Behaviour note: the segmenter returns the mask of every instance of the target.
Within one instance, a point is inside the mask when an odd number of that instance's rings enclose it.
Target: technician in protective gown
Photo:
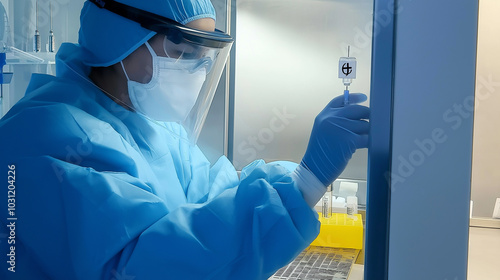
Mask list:
[[[63,44],[57,54],[57,76],[33,75],[25,96],[0,121],[0,166],[3,174],[0,195],[0,279],[266,279],[296,256],[314,240],[319,230],[317,214],[311,209],[324,193],[326,188],[342,171],[357,148],[367,148],[369,108],[355,104],[367,100],[364,94],[350,94],[350,105],[343,105],[342,97],[333,99],[316,118],[304,158],[299,165],[287,162],[275,163],[254,162],[242,170],[240,178],[228,159],[221,157],[212,167],[195,143],[232,44],[231,36],[215,30],[215,11],[209,0],[94,0],[85,2],[82,12],[78,44]],[[15,186],[15,208],[8,212],[8,194],[7,174],[16,176],[8,185]]]

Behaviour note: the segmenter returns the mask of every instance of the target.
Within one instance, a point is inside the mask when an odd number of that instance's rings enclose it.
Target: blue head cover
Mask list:
[[[79,44],[85,49],[85,55],[83,63],[89,66],[109,66],[119,62],[125,58],[157,33],[146,29],[142,27],[137,23],[122,17],[104,9],[102,9],[88,1],[84,4],[81,14],[81,26],[79,32]],[[118,2],[143,10],[163,16],[178,22],[184,25],[192,21],[202,18],[213,18],[215,21],[215,10],[210,0],[115,0]]]

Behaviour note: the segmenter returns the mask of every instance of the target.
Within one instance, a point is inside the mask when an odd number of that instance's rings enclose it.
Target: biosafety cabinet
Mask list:
[[[362,92],[369,95],[371,134],[369,150],[357,152],[340,179],[359,183],[358,193],[360,206],[366,206],[366,223],[364,261],[365,279],[466,279],[472,158],[472,146],[478,11],[478,1],[428,1],[384,1],[267,1],[249,0],[231,2],[232,32],[236,39],[235,53],[232,59],[234,86],[230,91],[229,148],[228,153],[236,166],[242,166],[255,158],[270,160],[283,159],[299,162],[305,150],[314,118],[330,99],[341,94],[344,88],[337,74],[339,57],[346,56],[348,45],[358,64],[357,77],[350,86],[351,92]]]
[[[229,32],[236,40],[199,141],[201,148],[212,162],[223,153],[240,169],[255,159],[300,161],[305,151],[315,117],[333,97],[342,94],[345,87],[338,75],[339,57],[353,56],[357,58],[357,76],[348,89],[352,92],[362,92],[370,97],[366,103],[371,109],[371,132],[369,149],[359,150],[337,182],[356,182],[359,208],[366,211],[364,258],[364,280],[378,280],[467,279],[469,210],[471,175],[478,11],[478,1],[422,0],[212,0],[217,12],[217,28]],[[55,74],[54,53],[50,51],[48,39],[51,29],[55,37],[55,52],[63,41],[77,42],[78,18],[84,0],[1,0],[6,12],[2,28],[10,31],[10,41],[3,40],[33,59],[8,63],[2,70],[14,73],[12,82],[3,86],[2,109],[4,113],[23,96],[31,73],[38,72]],[[40,50],[36,50],[35,37],[37,29],[41,37]]]
[[[366,223],[364,261],[365,279],[466,279],[472,154],[472,143],[478,11],[478,1],[429,1],[267,1],[250,0],[232,2],[236,30],[232,30],[237,42],[233,59],[235,86],[230,99],[234,121],[230,126],[231,147],[229,154],[236,165],[243,165],[255,158],[300,160],[305,150],[314,118],[330,99],[342,93],[343,85],[337,77],[339,57],[345,56],[349,45],[352,56],[357,57],[358,73],[350,88],[352,92],[362,92],[369,95],[371,134],[369,150],[357,152],[340,179],[359,183],[358,195],[361,208],[366,205]]]

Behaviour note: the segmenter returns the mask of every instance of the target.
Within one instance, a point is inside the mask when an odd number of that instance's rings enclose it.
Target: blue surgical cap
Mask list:
[[[90,66],[109,66],[121,61],[156,34],[157,33],[146,29],[142,27],[137,23],[122,17],[107,10],[100,8],[87,0],[82,10],[80,19],[81,25],[79,32],[79,44],[85,51],[84,64]],[[118,2],[163,16],[176,21],[184,25],[192,21],[203,18],[213,18],[215,21],[215,10],[210,0],[115,0]]]

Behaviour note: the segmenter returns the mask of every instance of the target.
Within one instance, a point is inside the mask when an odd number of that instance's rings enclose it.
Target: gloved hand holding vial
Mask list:
[[[349,94],[349,86],[356,77],[356,58],[349,56],[350,48],[348,48],[348,56],[339,58],[339,76],[346,87],[344,94],[333,99],[320,114],[316,117],[306,152],[300,164],[294,172],[293,176],[302,192],[307,203],[312,207],[316,204],[326,191],[326,187],[332,183],[342,172],[356,150],[362,148],[367,148],[368,142],[369,125],[368,121],[370,109],[358,104],[367,100],[367,96],[360,93]]]

